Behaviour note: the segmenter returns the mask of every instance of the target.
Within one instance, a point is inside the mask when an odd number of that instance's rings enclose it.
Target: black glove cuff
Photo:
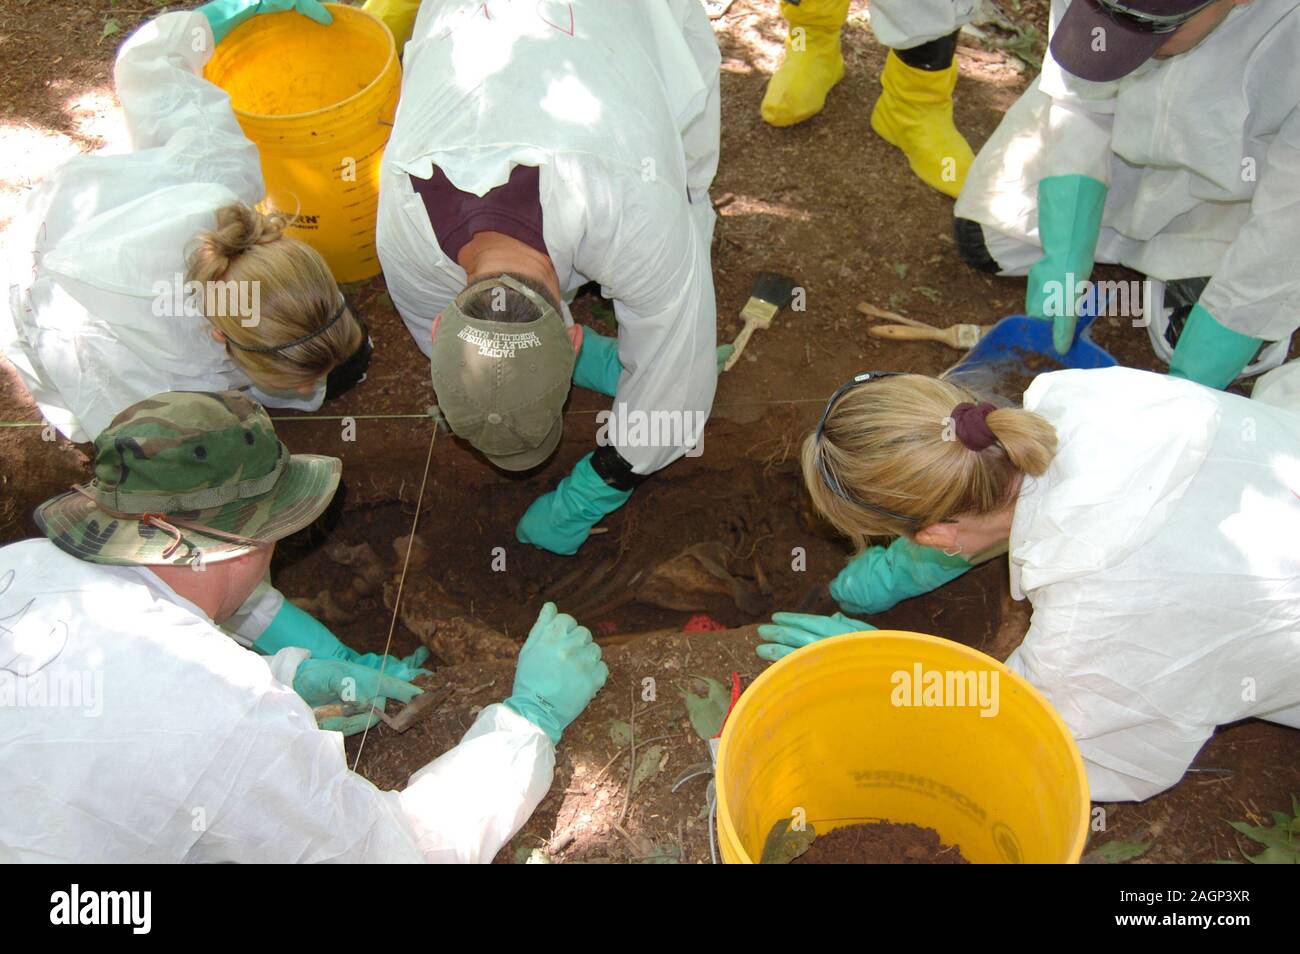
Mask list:
[[[953,61],[960,31],[955,31],[951,34],[909,49],[894,51],[901,61],[910,67],[927,71],[940,71],[948,68]]]
[[[609,486],[622,491],[630,491],[645,481],[648,475],[638,475],[633,473],[631,464],[624,459],[613,445],[602,445],[593,453],[591,461],[593,470]]]

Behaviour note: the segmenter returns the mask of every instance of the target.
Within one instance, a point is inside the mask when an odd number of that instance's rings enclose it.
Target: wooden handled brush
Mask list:
[[[733,343],[734,350],[723,367],[724,372],[730,370],[739,359],[750,338],[755,330],[768,328],[779,311],[790,304],[796,285],[794,281],[777,273],[763,272],[758,275],[751,289],[750,297],[740,314],[745,324]]]
[[[868,317],[893,321],[899,324],[872,327],[867,331],[871,336],[895,340],[930,340],[946,344],[956,349],[968,350],[974,347],[991,326],[968,324],[959,324],[940,329],[927,323],[874,307],[864,302],[858,304],[857,310]]]

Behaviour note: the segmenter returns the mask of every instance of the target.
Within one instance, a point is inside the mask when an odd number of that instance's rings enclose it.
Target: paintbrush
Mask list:
[[[745,323],[733,344],[733,351],[723,367],[724,371],[730,370],[739,359],[754,330],[768,328],[779,311],[790,304],[796,285],[794,281],[777,273],[762,272],[757,277],[751,289],[750,298],[740,313]]]

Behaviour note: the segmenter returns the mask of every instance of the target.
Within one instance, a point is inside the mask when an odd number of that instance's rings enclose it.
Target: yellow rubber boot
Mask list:
[[[827,94],[844,76],[844,64],[840,46],[840,31],[847,17],[850,0],[802,0],[797,4],[782,2],[781,14],[789,24],[785,58],[770,80],[761,107],[761,115],[766,122],[777,127],[791,126],[810,118],[822,110]]]
[[[385,23],[393,34],[399,55],[412,33],[415,20],[419,10],[421,0],[366,0],[362,7],[364,11],[373,15]]]
[[[891,49],[881,78],[883,93],[875,105],[871,118],[872,128],[884,139],[904,152],[914,173],[929,186],[955,198],[960,191],[974,156],[968,143],[954,125],[952,95],[959,72],[955,63],[942,70],[922,70],[907,65]]]

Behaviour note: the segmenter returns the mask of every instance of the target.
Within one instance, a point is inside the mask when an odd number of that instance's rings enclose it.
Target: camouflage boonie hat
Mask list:
[[[312,455],[292,455],[277,437],[270,418],[260,405],[238,392],[173,392],[158,394],[123,410],[96,439],[95,476],[90,483],[39,505],[34,517],[41,530],[62,550],[89,562],[120,565],[180,565],[233,559],[305,527],[319,516],[331,501],[340,479],[341,463],[337,458]]]

